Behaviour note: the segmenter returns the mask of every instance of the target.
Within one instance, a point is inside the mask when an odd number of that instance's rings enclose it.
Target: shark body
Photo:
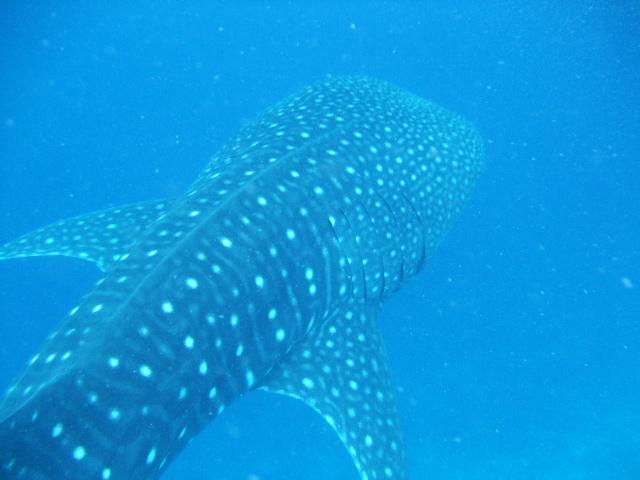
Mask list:
[[[71,311],[9,389],[0,406],[0,472],[3,479],[156,479],[196,433],[239,397],[258,388],[299,398],[321,414],[340,436],[363,480],[406,478],[404,451],[385,354],[376,319],[381,302],[421,268],[467,197],[482,168],[482,143],[474,128],[450,112],[384,82],[362,77],[333,78],[313,85],[272,107],[225,145],[180,199],[131,205],[64,220],[13,241],[0,249],[0,259],[39,255],[70,255],[93,261],[106,273],[104,279]]]

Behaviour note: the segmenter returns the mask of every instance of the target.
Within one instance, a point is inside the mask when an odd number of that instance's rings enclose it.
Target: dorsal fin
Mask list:
[[[362,480],[406,479],[403,443],[397,417],[394,395],[384,348],[377,323],[376,307],[353,305],[333,314],[313,330],[305,341],[295,347],[282,362],[259,385],[267,391],[287,395],[302,400],[323,416],[338,434],[353,460]]]
[[[165,212],[171,202],[166,200],[157,200],[125,205],[61,220],[26,234],[0,247],[0,260],[38,256],[70,256],[94,262],[102,271],[106,271],[147,227]]]

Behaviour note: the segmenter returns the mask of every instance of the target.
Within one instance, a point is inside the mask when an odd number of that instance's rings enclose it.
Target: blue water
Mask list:
[[[624,1],[352,2],[42,2],[3,1],[0,10],[0,240],[7,240],[54,220],[108,206],[180,194],[223,141],[262,110],[295,89],[331,74],[365,74],[386,79],[462,114],[478,126],[487,141],[488,168],[466,210],[423,272],[385,305],[381,320],[396,381],[412,479],[546,479],[631,480],[640,478],[640,99],[640,6]],[[325,421],[297,401],[256,392],[234,405],[195,440],[166,473],[165,479],[357,479],[349,457]],[[99,276],[91,265],[70,259],[42,258],[0,263],[0,386],[4,389],[58,321]]]

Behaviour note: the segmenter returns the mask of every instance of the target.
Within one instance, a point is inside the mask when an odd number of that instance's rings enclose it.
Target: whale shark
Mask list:
[[[176,198],[132,204],[61,220],[0,246],[0,259],[50,255],[72,256],[92,262],[105,273],[96,286],[73,307],[8,389],[0,404],[0,474],[7,479],[156,479],[199,432],[235,400],[256,389],[297,398],[319,413],[340,437],[362,480],[407,479],[406,459],[392,380],[377,320],[382,302],[420,271],[462,207],[484,167],[483,139],[471,124],[446,109],[384,81],[366,77],[331,77],[302,89],[265,111],[220,148],[184,194]]]

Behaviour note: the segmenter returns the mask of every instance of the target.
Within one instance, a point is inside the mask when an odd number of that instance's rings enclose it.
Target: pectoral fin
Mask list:
[[[74,257],[94,262],[102,271],[106,271],[141,233],[167,209],[171,201],[159,200],[132,204],[99,211],[58,221],[24,235],[0,247],[0,260],[15,258],[39,256],[54,256],[58,255]]]
[[[268,375],[261,385],[264,390],[297,398],[303,401],[323,416],[336,431],[353,459],[362,480],[406,478],[403,445],[396,410],[393,389],[389,374],[384,346],[379,332],[375,307],[354,306],[334,314],[315,329],[305,341],[295,347],[281,364]]]

